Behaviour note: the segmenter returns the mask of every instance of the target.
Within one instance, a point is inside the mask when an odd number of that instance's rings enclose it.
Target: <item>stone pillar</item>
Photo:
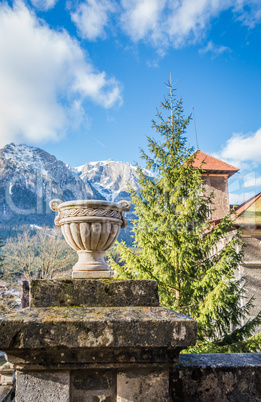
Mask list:
[[[65,279],[67,280],[35,280],[30,283],[30,307],[3,317],[0,321],[0,348],[7,353],[8,359],[14,366],[17,371],[16,402],[53,402],[106,401],[131,402],[135,401],[150,402],[170,401],[170,374],[178,359],[180,350],[196,343],[197,323],[192,319],[159,306],[157,285],[155,281],[105,280]]]

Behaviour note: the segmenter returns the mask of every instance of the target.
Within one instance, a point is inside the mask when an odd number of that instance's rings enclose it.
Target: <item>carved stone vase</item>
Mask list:
[[[50,201],[50,208],[59,214],[55,219],[55,225],[60,227],[67,243],[78,253],[79,258],[78,262],[73,266],[72,278],[107,278],[111,277],[111,271],[104,259],[105,251],[109,249],[117,239],[121,228],[125,228],[129,222],[124,218],[124,213],[130,210],[131,204],[127,201],[121,201],[118,203],[94,200],[82,200],[63,202],[56,199]]]

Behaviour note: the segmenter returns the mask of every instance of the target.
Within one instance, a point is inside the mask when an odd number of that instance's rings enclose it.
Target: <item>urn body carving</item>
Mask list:
[[[127,201],[122,201],[117,203],[93,200],[82,200],[63,202],[60,200],[52,200],[49,207],[54,211],[58,212],[58,216],[55,219],[55,225],[60,227],[67,243],[78,253],[79,258],[78,262],[74,265],[72,277],[77,278],[105,278],[111,276],[111,272],[109,267],[104,260],[104,254],[113,244],[116,240],[121,228],[127,227],[127,221],[124,217],[123,213],[129,211],[131,204]]]

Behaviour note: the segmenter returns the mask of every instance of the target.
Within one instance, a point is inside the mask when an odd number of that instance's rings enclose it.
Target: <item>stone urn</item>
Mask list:
[[[121,228],[125,228],[128,222],[124,217],[124,213],[130,210],[131,204],[127,201],[121,201],[118,203],[94,200],[80,200],[64,202],[60,200],[55,199],[49,202],[51,210],[59,213],[55,220],[55,225],[60,227],[67,243],[78,253],[78,262],[73,266],[72,278],[107,278],[111,277],[111,271],[104,259],[105,251],[109,249],[117,239]]]

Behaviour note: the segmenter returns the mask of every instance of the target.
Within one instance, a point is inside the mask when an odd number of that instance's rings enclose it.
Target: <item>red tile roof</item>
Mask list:
[[[200,150],[198,150],[192,155],[195,155],[195,158],[192,164],[194,168],[198,168],[201,169],[207,173],[226,174],[230,177],[231,176],[235,173],[239,171],[240,170],[231,165],[205,153]]]
[[[234,217],[234,222],[235,224],[240,226],[244,225],[248,226],[246,225],[252,226],[250,225],[260,226],[261,224],[261,193],[259,193],[242,204],[236,209]]]

